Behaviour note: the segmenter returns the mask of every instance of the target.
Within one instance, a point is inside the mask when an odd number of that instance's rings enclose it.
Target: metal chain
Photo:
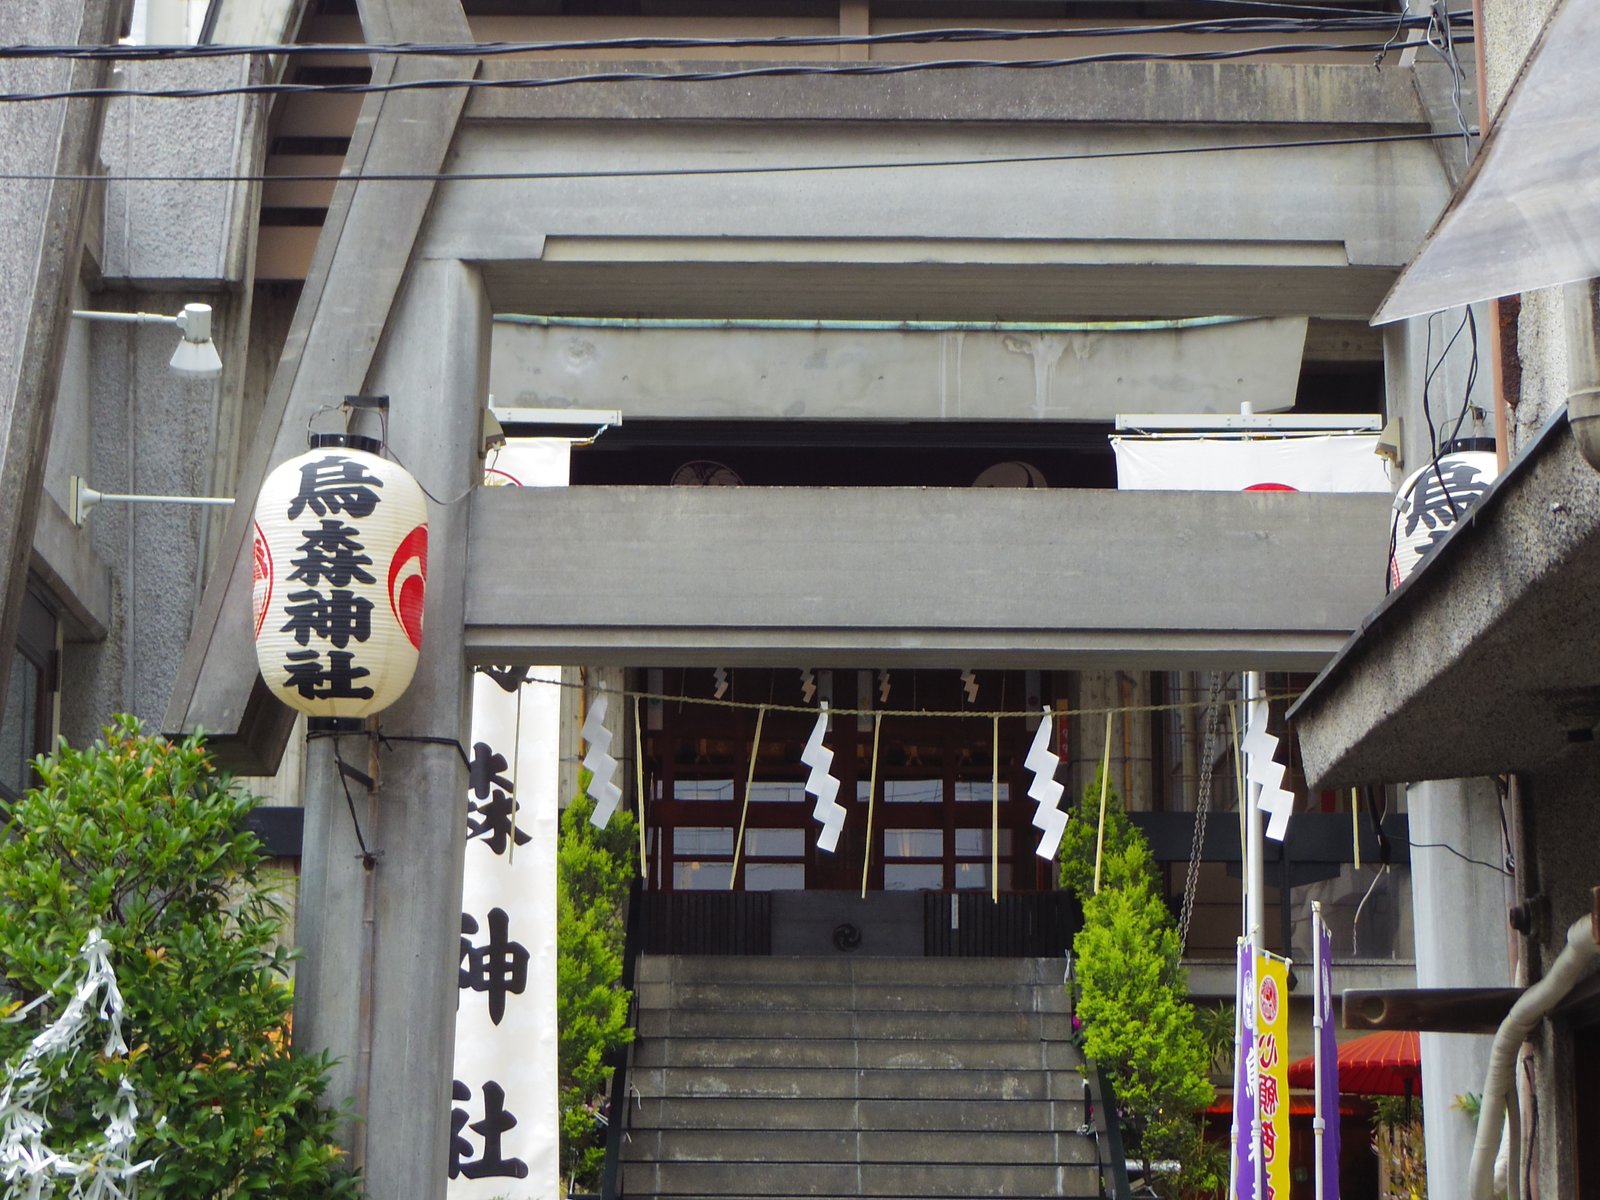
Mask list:
[[[1186,875],[1179,924],[1180,956],[1186,949],[1198,883],[1200,863],[1211,799],[1215,759],[1215,744],[1220,718],[1219,696],[1231,673],[1211,672],[1211,683],[1201,755],[1201,765],[1191,853]]]

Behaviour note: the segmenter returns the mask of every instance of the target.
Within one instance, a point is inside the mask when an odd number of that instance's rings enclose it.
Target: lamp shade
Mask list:
[[[1407,478],[1401,486],[1394,528],[1393,553],[1390,563],[1390,586],[1398,587],[1446,535],[1473,504],[1488,490],[1499,469],[1495,453],[1466,449],[1441,455],[1436,466],[1431,460]]]
[[[420,651],[427,562],[426,508],[420,486],[402,467],[373,453],[378,443],[349,435],[318,435],[311,451],[277,467],[265,480],[254,509],[252,618],[258,664],[265,683],[285,703],[316,718],[364,717],[385,709],[401,696],[411,681]]]

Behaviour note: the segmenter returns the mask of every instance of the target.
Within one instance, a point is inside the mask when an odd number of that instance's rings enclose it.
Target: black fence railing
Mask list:
[[[1121,1124],[1121,1118],[1113,1085],[1102,1067],[1085,1062],[1083,1074],[1087,1108],[1087,1122],[1092,1129],[1097,1152],[1102,1197],[1106,1200],[1133,1200]]]
[[[643,911],[643,953],[655,955],[770,955],[772,951],[772,906],[770,893],[749,892],[651,892]]]
[[[928,957],[1059,957],[1068,951],[1082,923],[1081,905],[1071,892],[1001,894],[997,901],[988,893],[928,893],[922,896],[922,953]],[[642,950],[645,954],[763,956],[773,953],[774,900],[770,893],[712,892],[650,893],[644,904],[641,922]]]
[[[1059,957],[1066,954],[1083,922],[1081,905],[1073,893],[1064,891],[1040,893],[1003,893],[996,899],[986,892],[924,894],[924,956],[929,957]]]
[[[608,1114],[605,1161],[602,1173],[601,1200],[617,1200],[621,1195],[621,1148],[627,1125],[629,1088],[628,1071],[633,1049],[629,1043],[613,1053],[611,1098]],[[635,986],[635,971],[643,939],[643,882],[635,878],[630,892],[621,985],[630,992],[630,1025],[637,1030],[639,1008]]]

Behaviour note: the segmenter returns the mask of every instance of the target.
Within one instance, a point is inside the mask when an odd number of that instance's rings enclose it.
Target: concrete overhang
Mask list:
[[[1227,308],[1265,317],[1316,315],[1320,317],[1364,320],[1394,280],[1393,267],[1347,265],[1341,247],[1316,243],[1273,247],[1277,262],[1260,263],[1259,246],[1192,247],[1208,253],[1239,251],[1231,262],[1182,261],[1186,247],[1151,247],[1143,261],[1121,264],[1103,251],[1091,262],[1066,247],[1043,247],[1033,262],[958,261],[864,262],[842,244],[816,248],[815,260],[775,260],[753,251],[746,257],[702,255],[700,247],[685,245],[672,260],[620,259],[607,248],[573,244],[561,258],[485,263],[485,279],[498,310],[607,317],[671,318],[684,315],[686,298],[694,298],[693,315],[711,318],[802,319],[824,314],[842,319],[987,321],[1080,320],[1208,315]],[[1338,254],[1338,262],[1306,261],[1331,252]]]
[[[623,665],[849,663],[993,666],[1316,669],[1333,652],[1378,593],[1385,542],[1385,496],[1199,492],[1183,494],[1086,490],[588,487],[565,489],[481,489],[473,494],[466,642],[472,662],[574,662]]]
[[[1562,411],[1541,433],[1415,573],[1371,614],[1288,714],[1298,733],[1306,776],[1314,787],[1456,778],[1545,768],[1591,738],[1600,719],[1600,621],[1595,620],[1594,588],[1600,576],[1600,476],[1582,459]]]

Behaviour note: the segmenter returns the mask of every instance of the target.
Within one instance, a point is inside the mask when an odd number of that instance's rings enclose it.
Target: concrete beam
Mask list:
[[[473,495],[467,653],[473,661],[766,665],[856,661],[890,665],[1077,667],[1108,664],[1186,669],[1245,665],[1304,670],[1321,664],[1379,595],[1387,534],[1385,496],[1199,492],[1186,495],[1072,490],[607,488],[481,490]]]
[[[842,242],[829,249],[825,262],[777,263],[756,253],[741,261],[699,259],[697,247],[684,246],[682,262],[619,262],[611,254],[573,245],[561,262],[495,262],[484,271],[497,311],[611,317],[695,317],[727,318],[996,321],[1131,319],[1201,316],[1236,312],[1267,317],[1313,315],[1365,322],[1392,284],[1397,268],[1305,263],[1264,266],[1239,262],[1219,265],[1173,262],[1125,264],[1067,259],[1045,250],[1034,263],[1006,265],[983,263],[863,263]],[[1181,257],[1185,248],[1166,248]]]
[[[876,123],[677,123],[596,121],[468,125],[453,161],[461,173],[541,176],[443,184],[428,254],[483,262],[496,311],[596,315],[913,318],[1035,320],[1226,314],[1315,316],[1365,320],[1449,196],[1448,182],[1429,143],[1211,152],[1199,148],[1303,136],[1293,127]],[[1323,132],[1358,137],[1370,128],[1343,124]],[[1183,204],[1150,204],[1150,196],[1177,196]],[[1273,195],[1270,206],[1242,200]]]
[[[620,408],[626,419],[719,420],[1013,421],[1041,420],[1112,421],[1119,412],[1236,412],[1245,401],[1262,413],[1293,406],[1307,333],[1304,317],[1165,330],[1114,332],[904,332],[630,329],[496,324],[490,389],[499,406]]]
[[[1552,768],[1584,752],[1600,722],[1600,626],[1594,621],[1592,581],[1600,576],[1600,476],[1580,457],[1565,421],[1558,419],[1524,453],[1421,568],[1377,609],[1293,710],[1307,777],[1315,787],[1445,779]]]
[[[693,121],[867,121],[1269,124],[1351,124],[1426,129],[1430,120],[1406,69],[1375,71],[1365,64],[1155,62],[1090,64],[1049,72],[993,68],[871,76],[820,76],[685,83],[574,84],[534,89],[480,90],[473,95],[465,115],[472,121],[586,120]],[[774,62],[536,62],[523,60],[486,63],[485,79],[540,78],[620,70],[657,73],[772,67]]]
[[[251,577],[248,543],[252,499],[271,466],[304,450],[307,421],[319,407],[365,389],[394,300],[411,266],[416,239],[433,200],[433,183],[367,183],[351,181],[339,184],[255,436],[237,480],[237,495],[246,498],[232,513],[185,653],[164,722],[166,730],[207,729],[220,762],[245,773],[273,774],[292,725],[288,711],[272,701],[248,667],[254,657],[248,618]],[[464,93],[448,90],[367,95],[346,160],[348,174],[439,171],[454,137]],[[388,41],[470,40],[459,6],[449,2],[411,6],[415,24],[389,25],[389,5],[373,5],[374,31]],[[472,76],[478,62],[468,59],[387,58],[374,65],[374,81]]]
[[[23,177],[0,182],[0,211],[6,212],[0,243],[7,269],[0,277],[0,512],[6,515],[0,522],[0,680],[8,680],[44,484],[46,461],[84,237],[84,222],[91,187],[80,178],[94,170],[105,102],[58,101],[12,106],[0,119],[0,170]],[[127,0],[24,0],[0,8],[0,42],[104,44],[114,42],[126,28]],[[40,60],[8,66],[7,85],[20,91],[102,87],[109,71],[105,62]],[[0,716],[6,700],[0,693]]]

